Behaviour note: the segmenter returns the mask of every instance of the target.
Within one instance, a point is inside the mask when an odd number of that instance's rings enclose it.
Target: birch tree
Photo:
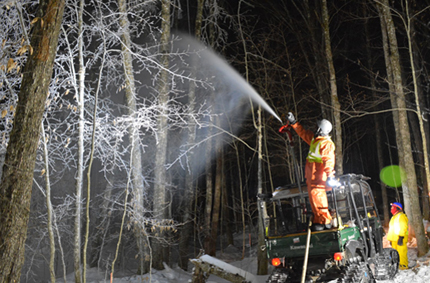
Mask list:
[[[77,33],[78,37],[78,64],[79,68],[77,81],[75,85],[77,86],[76,91],[79,117],[78,124],[78,142],[77,165],[75,192],[76,202],[74,236],[74,260],[75,282],[78,283],[82,282],[81,267],[81,245],[82,223],[82,211],[84,171],[85,167],[84,156],[84,135],[85,119],[84,115],[85,109],[85,86],[84,82],[85,76],[85,70],[83,50],[83,18],[84,0],[81,0],[77,17],[78,25]]]

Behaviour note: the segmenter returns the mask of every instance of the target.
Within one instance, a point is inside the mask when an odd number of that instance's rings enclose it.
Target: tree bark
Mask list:
[[[233,234],[231,227],[231,221],[232,217],[229,203],[229,199],[228,196],[232,194],[227,192],[227,186],[226,181],[227,177],[225,173],[227,172],[225,170],[223,174],[224,175],[222,185],[222,222],[221,222],[224,228],[223,231],[222,235],[226,236],[227,243],[226,244],[227,246],[232,245],[234,245],[234,241]],[[224,159],[224,167],[226,161]],[[235,187],[231,187],[232,190]]]
[[[382,128],[377,117],[378,116],[374,116],[376,139],[377,153],[378,159],[379,171],[381,171],[382,170],[384,166],[383,161],[382,140],[381,135]],[[390,218],[389,209],[387,190],[386,183],[385,185],[382,181],[381,184],[381,192],[383,204],[383,214],[384,218],[383,223],[385,227],[388,227]]]
[[[382,129],[378,119],[378,115],[374,115],[373,118],[375,125],[375,133],[379,171],[383,170],[384,164],[381,133]],[[367,14],[367,4],[364,2],[363,7],[365,21],[364,25],[366,37],[366,49],[367,63],[369,70],[373,71],[373,62],[371,54],[370,43],[370,38],[369,25],[368,21],[369,17]],[[388,227],[390,218],[388,201],[387,188],[383,181],[381,184],[381,192],[383,204],[383,226]],[[372,92],[372,97],[377,98],[375,77],[373,75],[370,80],[370,84]]]
[[[246,246],[246,226],[245,209],[244,200],[243,189],[242,172],[240,158],[240,149],[239,144],[238,142],[234,142],[233,146],[235,150],[237,170],[239,185],[240,205],[241,211],[240,209],[241,214],[242,230],[242,260],[245,256]]]
[[[409,124],[408,125],[407,109],[401,74],[400,59],[395,28],[390,11],[388,0],[382,0],[381,10],[384,16],[380,19],[385,21],[387,31],[389,51],[390,53],[389,58],[392,68],[392,73],[394,92],[389,95],[394,96],[398,108],[392,110],[398,113],[398,125],[395,122],[396,130],[399,134],[398,144],[402,144],[402,153],[404,167],[406,178],[403,182],[402,186],[404,191],[405,206],[405,210],[408,216],[410,226],[414,228],[417,241],[418,251],[418,256],[422,256],[426,254],[429,248],[423,226],[417,187],[415,168],[411,146]]]
[[[205,237],[204,244],[204,249],[207,254],[211,243],[210,238],[210,225],[212,216],[213,198],[213,184],[212,161],[212,149],[213,151],[212,138],[206,142],[205,162],[206,182],[206,197],[205,202],[204,223],[204,227],[203,232]],[[208,136],[210,136],[212,132],[212,128],[210,125],[208,128]]]
[[[327,85],[325,75],[327,70],[324,68],[323,64],[324,60],[319,41],[315,32],[319,23],[313,20],[314,16],[309,6],[309,0],[305,0],[303,1],[305,16],[304,18],[306,23],[310,41],[313,50],[312,54],[314,58],[314,68],[312,64],[307,59],[308,65],[310,70],[313,75],[317,89],[319,95],[320,101],[325,102],[327,99],[325,93],[328,86]],[[321,112],[323,116],[328,116],[330,112],[328,108],[325,103],[321,103]],[[307,52],[303,52],[303,54],[307,57]],[[306,48],[302,46],[302,50],[306,50]],[[316,0],[314,4],[318,4]]]
[[[418,77],[415,64],[413,48],[413,35],[411,25],[412,27],[411,18],[409,15],[409,4],[407,0],[406,3],[407,28],[406,26],[407,33],[410,61],[413,81],[414,91],[414,95],[416,107],[416,119],[418,119],[419,127],[421,136],[421,140],[422,144],[420,145],[419,133],[416,134],[417,138],[415,141],[418,147],[420,147],[422,150],[424,158],[420,158],[423,162],[425,174],[424,175],[424,179],[425,185],[430,184],[430,168],[428,156],[427,144],[428,130],[429,132],[428,126],[424,128],[423,115],[422,117],[421,104],[422,100],[420,98],[420,94],[418,84]],[[428,195],[424,196],[424,200],[427,200],[424,204],[423,210],[425,211],[424,215],[428,216],[429,211],[428,207]]]
[[[215,256],[216,254],[216,248],[218,232],[220,217],[221,197],[223,173],[223,158],[222,139],[220,135],[216,139],[216,169],[214,193],[212,214],[210,226],[210,232],[208,244],[205,248],[208,255]],[[218,121],[221,118],[217,118]]]
[[[45,186],[46,195],[47,215],[47,224],[49,241],[50,251],[49,266],[51,283],[55,283],[55,239],[53,229],[53,215],[54,213],[51,200],[51,188],[50,179],[49,160],[47,142],[47,137],[45,137],[45,133],[44,129],[43,122],[42,123],[41,128],[43,152],[44,163],[45,167],[44,166],[45,173],[44,171],[46,185]]]
[[[168,71],[169,65],[169,58],[170,20],[170,10],[171,0],[162,0],[162,23],[161,28],[162,32],[160,42],[161,53],[160,62],[164,69],[160,71],[160,76],[158,90],[159,91],[158,100],[161,109],[158,119],[157,126],[158,134],[158,141],[156,150],[155,165],[155,170],[153,210],[154,218],[161,222],[166,218],[167,213],[166,206],[167,206],[166,199],[166,171],[165,167],[167,147],[167,141],[168,135],[166,111],[169,97],[169,75]],[[160,270],[164,269],[163,262],[163,247],[161,241],[157,237],[163,237],[164,231],[159,227],[155,227],[158,231],[157,235],[152,243],[152,266],[157,269]]]
[[[130,142],[132,144],[131,161],[130,167],[133,187],[132,188],[133,196],[132,205],[133,211],[132,216],[133,230],[136,241],[139,254],[140,264],[138,274],[143,274],[149,272],[149,266],[148,261],[145,261],[145,254],[148,254],[145,243],[144,210],[144,182],[142,174],[142,154],[140,144],[139,129],[138,125],[131,124],[128,131]],[[125,98],[129,117],[135,117],[137,110],[136,94],[135,81],[133,67],[133,60],[131,52],[131,41],[129,29],[129,25],[126,0],[118,0],[119,12],[121,13],[120,20],[120,25],[123,31],[121,35],[122,45],[121,44],[125,83]]]
[[[191,215],[193,202],[195,193],[193,184],[194,176],[194,166],[193,162],[195,157],[194,154],[194,150],[188,153],[189,157],[190,169],[186,174],[185,179],[184,207],[184,212],[183,221],[184,225],[181,231],[179,246],[180,257],[179,266],[184,270],[188,270],[188,263],[189,241],[194,227]],[[195,25],[195,38],[200,41],[203,12],[203,8],[204,0],[197,0],[197,9]],[[196,138],[196,127],[193,119],[191,117],[188,121],[188,145],[194,145]],[[195,84],[191,82],[190,83],[188,99],[190,107],[190,115],[194,111],[195,99]],[[192,71],[194,76],[198,67],[198,61],[194,58],[192,64],[193,69]]]
[[[334,141],[336,146],[336,165],[335,163],[336,172],[339,176],[343,174],[343,160],[342,137],[342,128],[340,114],[340,104],[338,100],[335,69],[334,67],[331,46],[331,42],[329,26],[329,18],[327,6],[327,0],[322,0],[322,8],[323,28],[325,47],[326,58],[328,66],[331,97],[331,102],[332,110],[334,121],[333,126],[335,137]]]
[[[35,24],[31,44],[34,52],[30,54],[23,71],[23,77],[12,131],[7,149],[0,187],[0,282],[20,282],[21,269],[24,262],[25,241],[27,234],[27,227],[29,216],[31,195],[36,154],[40,135],[40,129],[53,68],[53,64],[57,49],[58,40],[65,4],[65,0],[41,0],[39,6],[38,19]]]
[[[78,102],[79,119],[78,122],[78,145],[77,168],[75,183],[75,201],[74,236],[74,268],[75,282],[79,283],[83,280],[81,272],[81,251],[82,219],[82,201],[85,164],[84,159],[84,141],[85,119],[85,87],[84,83],[85,77],[85,70],[83,48],[83,20],[84,0],[81,0],[80,3],[78,15],[78,58],[79,62],[78,83],[77,91],[76,95]]]
[[[262,165],[263,159],[262,133],[262,127],[261,108],[259,105],[257,112],[257,121],[255,121],[256,128],[257,132],[257,141],[258,163],[258,172],[257,174],[258,182],[257,186],[258,194],[264,193],[263,188],[263,163]],[[259,214],[258,221],[258,256],[258,266],[257,275],[266,275],[268,272],[268,262],[267,255],[264,249],[259,247],[265,247],[265,232],[263,223],[262,219],[266,217]]]
[[[206,177],[206,190],[205,213],[205,220],[204,224],[205,232],[204,248],[206,253],[211,249],[210,246],[212,242],[211,239],[211,222],[213,218],[213,212],[215,204],[214,187],[212,167],[212,154],[213,150],[217,148],[216,141],[214,145],[211,139],[206,144],[206,150],[205,155],[206,161],[205,165]],[[212,47],[215,42],[215,31],[214,24],[212,21],[209,25],[209,43]],[[217,0],[209,0],[210,9],[210,13],[213,14],[215,13],[214,2]],[[214,130],[214,127],[210,126],[208,128],[208,136],[211,136]]]

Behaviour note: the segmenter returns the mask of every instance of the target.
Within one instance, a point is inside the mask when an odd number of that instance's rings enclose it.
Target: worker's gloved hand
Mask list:
[[[333,177],[328,177],[327,182],[326,180],[326,185],[330,187],[336,187],[340,186],[340,182]]]
[[[397,244],[399,246],[403,246],[403,241],[404,237],[403,236],[399,236],[399,238]]]
[[[279,129],[279,133],[286,133],[288,131],[288,127],[290,127],[290,125],[288,124],[283,126]]]
[[[292,112],[288,112],[287,117],[287,118],[291,125],[294,125],[296,122],[296,120]]]

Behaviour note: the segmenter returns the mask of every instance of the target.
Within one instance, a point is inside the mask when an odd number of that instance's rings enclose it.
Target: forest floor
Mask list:
[[[425,256],[418,258],[417,253],[416,242],[414,238],[410,238],[408,244],[408,255],[410,268],[407,270],[400,270],[393,280],[377,281],[379,283],[401,283],[410,282],[419,283],[430,282],[430,252]],[[113,282],[118,283],[184,283],[191,282],[191,272],[185,272],[177,266],[171,268],[166,265],[164,270],[160,271],[155,271],[150,274],[139,276],[131,274],[123,274],[117,273],[114,278]],[[217,252],[216,259],[220,260],[254,275],[256,283],[263,283],[267,280],[268,275],[259,276],[255,275],[257,268],[256,245],[248,245],[245,253],[245,257],[241,260],[242,250],[233,246],[229,246]],[[109,274],[97,272],[97,269],[89,269],[87,272],[87,283],[110,283]],[[212,275],[208,278],[207,283],[228,283],[228,281]],[[67,282],[74,282],[73,274],[67,275]],[[384,246],[389,246],[388,242],[384,237]],[[193,268],[190,263],[190,270]],[[63,282],[61,279],[56,282]],[[269,267],[269,272],[272,270]]]

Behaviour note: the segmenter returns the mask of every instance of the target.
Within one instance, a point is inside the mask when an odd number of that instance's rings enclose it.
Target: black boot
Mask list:
[[[314,231],[321,231],[325,229],[323,228],[325,228],[323,224],[314,224],[311,226],[311,230]]]

